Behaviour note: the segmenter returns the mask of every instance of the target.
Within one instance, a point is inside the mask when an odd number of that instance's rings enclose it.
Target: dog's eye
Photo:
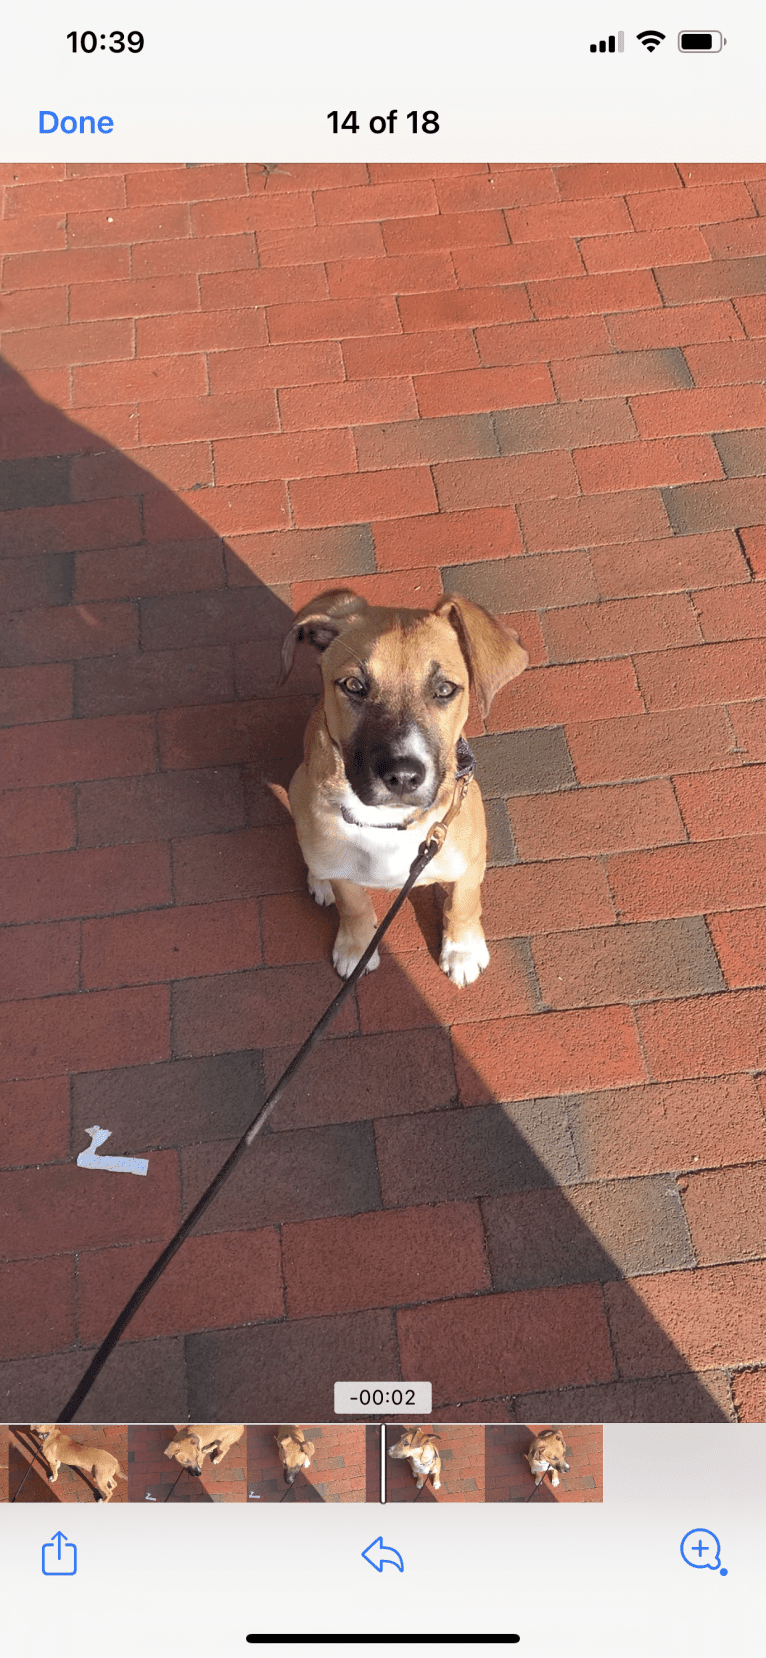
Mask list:
[[[435,695],[438,700],[444,702],[451,700],[458,691],[459,687],[451,682],[443,681],[438,683],[435,689]]]
[[[359,678],[351,677],[338,682],[339,686],[349,695],[353,697],[361,697],[366,695],[366,688]]]

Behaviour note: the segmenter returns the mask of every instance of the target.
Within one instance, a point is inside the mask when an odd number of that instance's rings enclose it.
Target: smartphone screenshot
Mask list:
[[[13,1651],[66,1658],[359,1653],[602,1658],[753,1651],[766,1519],[766,18],[748,4],[570,5],[260,5],[41,1],[4,19],[0,154],[0,1544],[4,1629]]]

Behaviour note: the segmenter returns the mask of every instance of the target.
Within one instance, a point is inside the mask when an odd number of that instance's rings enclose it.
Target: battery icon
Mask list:
[[[720,52],[726,41],[720,31],[681,31],[678,36],[678,46],[680,51],[685,53]]]

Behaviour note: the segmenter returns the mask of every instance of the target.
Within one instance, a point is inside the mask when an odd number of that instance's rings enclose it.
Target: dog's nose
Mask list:
[[[401,795],[415,791],[423,783],[425,776],[425,767],[419,758],[410,754],[382,759],[377,766],[377,774],[391,793]]]

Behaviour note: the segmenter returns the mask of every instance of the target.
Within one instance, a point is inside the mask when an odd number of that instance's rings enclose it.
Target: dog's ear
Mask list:
[[[435,608],[435,614],[445,616],[456,631],[476,694],[482,718],[488,713],[493,699],[502,686],[523,672],[528,663],[528,654],[519,643],[517,635],[505,627],[480,606],[462,596],[451,594],[439,601]]]
[[[173,1458],[179,1442],[175,1440],[167,1447],[166,1447],[163,1454],[169,1458]]]
[[[321,654],[344,629],[367,610],[367,601],[349,590],[339,589],[321,594],[307,603],[296,616],[282,646],[281,671],[278,685],[283,684],[292,669],[296,645],[301,639],[308,639]]]
[[[190,1433],[188,1435],[189,1440],[201,1450],[202,1442],[200,1436],[196,1434]]]

